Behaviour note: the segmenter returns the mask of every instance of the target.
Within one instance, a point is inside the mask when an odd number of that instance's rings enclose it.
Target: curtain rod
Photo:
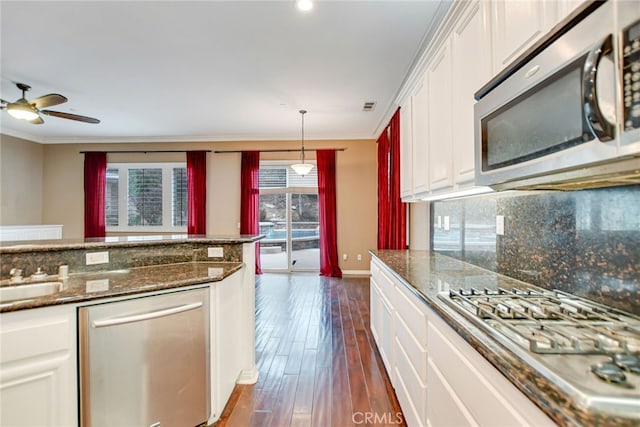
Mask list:
[[[83,154],[88,153],[141,153],[145,154],[150,153],[178,153],[195,152],[202,151],[207,152],[211,152],[211,150],[124,150],[120,151],[116,150],[114,151],[80,151],[79,153]]]
[[[301,149],[267,149],[263,150],[216,150],[212,152],[217,153],[241,153],[244,151],[248,151],[271,152],[301,152]],[[305,148],[305,152],[308,151],[314,151],[323,150],[322,148],[316,149],[309,149]],[[345,151],[347,148],[338,148],[330,150],[339,151]],[[329,150],[331,149],[326,149]]]

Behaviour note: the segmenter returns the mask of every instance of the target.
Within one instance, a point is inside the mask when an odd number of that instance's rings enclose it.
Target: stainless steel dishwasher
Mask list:
[[[209,359],[209,288],[176,292],[79,308],[80,396],[81,426],[86,427],[188,427],[202,425],[210,416]]]

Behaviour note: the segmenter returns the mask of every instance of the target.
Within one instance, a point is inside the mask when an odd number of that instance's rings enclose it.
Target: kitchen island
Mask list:
[[[186,236],[144,237],[135,236],[77,241],[56,241],[20,243],[3,242],[0,251],[2,278],[0,291],[50,283],[60,284],[53,292],[16,298],[14,292],[3,293],[11,297],[0,300],[0,338],[2,346],[0,354],[0,425],[13,425],[17,421],[33,425],[77,425],[79,417],[79,394],[78,327],[77,312],[81,308],[97,304],[107,304],[135,298],[152,297],[190,290],[207,289],[209,297],[210,340],[207,350],[209,362],[210,416],[206,423],[212,423],[219,417],[236,383],[253,383],[257,380],[254,327],[255,244],[262,236]],[[65,266],[69,273],[67,277],[57,275],[60,266]],[[22,280],[18,275],[14,269],[22,270]],[[38,268],[47,276],[38,275]]]
[[[434,252],[381,250],[372,252],[371,314],[372,330],[404,412],[413,412],[416,426],[425,423],[425,415],[431,425],[442,425],[453,422],[491,425],[496,423],[524,425],[585,425],[630,426],[640,423],[639,401],[636,392],[602,382],[604,388],[621,397],[608,402],[589,399],[570,384],[558,382],[555,374],[540,365],[540,358],[530,357],[524,352],[509,346],[446,302],[450,290],[469,289],[541,289],[531,285]],[[593,382],[599,381],[587,368],[583,375],[594,377]],[[451,399],[444,397],[449,392]]]

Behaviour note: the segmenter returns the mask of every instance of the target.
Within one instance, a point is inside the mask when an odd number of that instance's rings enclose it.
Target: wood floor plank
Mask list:
[[[342,427],[361,425],[365,416],[377,415],[377,419],[387,421],[375,425],[402,426],[401,411],[369,329],[369,278],[330,278],[304,274],[264,274],[256,279],[256,364],[261,376],[255,385],[237,385],[216,427],[253,427],[262,426],[289,427],[293,426]]]

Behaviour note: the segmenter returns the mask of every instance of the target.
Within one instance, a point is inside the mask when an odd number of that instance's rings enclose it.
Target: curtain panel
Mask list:
[[[398,109],[378,140],[378,219],[378,249],[406,249],[406,204],[401,201],[400,186],[400,109]]]
[[[203,151],[186,152],[187,164],[187,206],[188,210],[187,215],[187,231],[188,235],[206,235],[206,181],[207,153]]]
[[[85,238],[101,237],[105,237],[106,217],[105,213],[106,195],[106,179],[107,157],[106,153],[95,152],[97,153],[85,153],[84,166],[84,232]]]
[[[320,243],[320,276],[341,277],[343,276],[338,264],[336,210],[336,154],[335,150],[317,150],[316,155],[318,174],[318,193],[319,215]]]
[[[243,151],[241,155],[241,207],[240,230],[240,234],[259,234],[259,171],[260,151]],[[256,245],[256,261],[255,270],[256,274],[262,274],[260,262],[260,247],[259,242]]]

